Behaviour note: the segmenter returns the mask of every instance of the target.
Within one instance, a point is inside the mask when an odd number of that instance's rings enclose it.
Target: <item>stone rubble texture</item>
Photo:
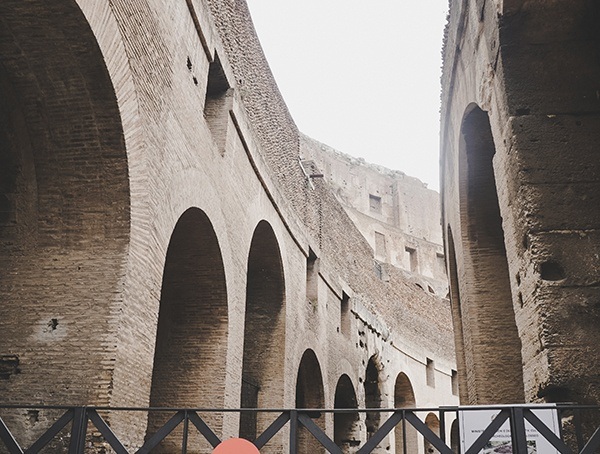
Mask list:
[[[600,122],[600,4],[585,0],[536,1],[532,0],[452,0],[445,38],[441,126],[442,215],[449,274],[459,374],[461,402],[472,404],[530,402],[571,402],[600,404],[600,298],[598,279],[600,264],[599,158]]]

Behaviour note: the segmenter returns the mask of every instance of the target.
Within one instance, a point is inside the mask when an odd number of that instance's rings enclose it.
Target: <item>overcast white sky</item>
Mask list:
[[[247,0],[262,45],[279,87],[298,126],[302,132],[341,151],[393,169],[401,170],[426,182],[430,188],[438,189],[439,119],[441,50],[448,0]]]

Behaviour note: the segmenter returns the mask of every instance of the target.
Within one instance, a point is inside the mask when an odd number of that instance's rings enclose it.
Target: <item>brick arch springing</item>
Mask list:
[[[224,404],[224,391],[228,325],[228,313],[225,274],[218,240],[210,220],[204,212],[197,208],[189,208],[179,219],[172,234],[166,256],[161,292],[150,400],[150,407],[167,407],[222,408]],[[152,434],[169,416],[165,414],[150,413],[148,425],[148,434]],[[163,444],[163,450],[175,449],[181,439],[179,434],[175,434]],[[219,433],[222,417],[217,415],[208,417],[210,426]],[[189,446],[195,449],[208,449],[197,437],[189,439]]]
[[[244,348],[241,395],[241,408],[280,408],[284,407],[283,394],[285,346],[282,341],[285,337],[285,286],[283,269],[279,245],[272,227],[265,221],[261,221],[255,229],[248,256],[244,340]],[[261,433],[271,421],[270,414],[255,415],[243,412],[240,418],[240,436],[253,440],[257,433]]]
[[[463,118],[461,129],[459,167],[460,195],[460,215],[464,264],[460,289],[464,333],[468,329],[470,336],[465,341],[466,370],[474,372],[466,377],[470,404],[515,403],[524,401],[521,353],[521,342],[517,332],[509,276],[502,223],[496,187],[493,159],[496,151],[488,114],[475,105],[471,105]]]
[[[299,365],[296,386],[296,408],[320,409],[324,407],[324,396],[323,379],[319,362],[314,351],[308,348],[303,355]],[[299,426],[297,438],[298,448],[298,452],[314,453],[316,454],[325,453],[325,449],[316,440],[304,427]],[[322,413],[314,422],[324,431],[325,429],[325,418]]]
[[[0,178],[0,343],[18,364],[14,376],[0,384],[0,396],[6,403],[10,396],[18,395],[20,402],[44,402],[48,404],[106,405],[110,404],[113,351],[118,323],[114,322],[123,298],[122,288],[129,238],[130,202],[127,154],[118,102],[104,58],[89,24],[74,0],[28,1],[7,0],[0,2]],[[25,444],[32,430],[24,420],[22,430],[13,424],[14,430],[25,434],[22,439]],[[41,411],[39,429],[47,422]]]
[[[397,376],[394,388],[394,408],[416,408],[416,401],[414,391],[409,378],[405,373],[401,373]],[[409,453],[417,452],[418,446],[418,433],[410,423],[406,422],[404,424],[406,431],[406,437],[402,421],[394,428],[396,453],[399,454],[404,452]],[[406,443],[406,451],[403,450]]]
[[[360,443],[360,417],[358,413],[334,413],[334,442],[345,452],[352,452]],[[340,377],[336,386],[334,401],[334,408],[345,409],[358,408],[357,400],[354,386],[349,376],[345,374]]]

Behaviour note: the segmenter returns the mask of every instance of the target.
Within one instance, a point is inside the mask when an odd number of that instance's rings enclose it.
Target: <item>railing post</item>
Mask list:
[[[298,454],[297,440],[298,420],[298,415],[296,410],[290,410],[290,441],[289,439],[290,446],[290,451],[289,449],[290,454]]]
[[[439,425],[440,434],[440,438],[445,444],[446,442],[446,438],[445,417],[445,410],[441,409],[440,409],[438,414],[439,418],[440,426]]]
[[[185,411],[184,412],[183,429],[182,446],[182,454],[187,454],[188,435],[189,423],[188,414],[187,410]]]
[[[402,410],[402,420],[403,450],[403,454],[407,454],[407,441],[406,420],[406,414],[405,410]]]
[[[72,423],[71,436],[69,450],[69,454],[84,454],[85,446],[85,441],[87,429],[87,407],[77,407],[73,409],[74,413]]]
[[[511,419],[510,417],[511,425],[511,435],[513,447],[513,452],[520,453],[526,453],[528,452],[524,417],[523,408],[519,407],[515,407],[511,409]]]

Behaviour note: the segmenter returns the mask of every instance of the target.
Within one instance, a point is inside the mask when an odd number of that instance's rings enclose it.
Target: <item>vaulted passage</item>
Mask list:
[[[244,339],[244,349],[241,398],[242,408],[284,408],[283,397],[284,370],[285,336],[285,314],[284,305],[285,291],[283,271],[279,246],[271,226],[266,221],[261,221],[255,230],[250,249],[248,261]],[[240,436],[252,440],[267,427],[272,418],[270,414],[261,414],[257,416],[250,413],[242,413],[240,420]],[[264,416],[264,421],[259,419]]]
[[[225,277],[219,244],[211,223],[205,213],[196,208],[190,208],[180,218],[176,225],[169,244],[163,277],[150,402],[151,407],[223,408],[227,341],[227,302]],[[154,433],[160,423],[164,423],[169,416],[154,412],[149,415],[148,434]],[[181,433],[175,432],[162,446],[163,452],[172,452],[181,441]],[[207,452],[209,448],[199,437],[192,437],[189,442],[191,451]],[[221,416],[209,417],[210,425],[218,432],[221,425]]]
[[[405,421],[397,425],[394,430],[396,453],[416,453],[418,449],[418,431],[409,423]],[[394,408],[412,408],[416,407],[416,401],[412,385],[408,377],[404,373],[400,373],[396,379],[394,390]]]
[[[299,367],[296,388],[296,408],[320,409],[324,407],[324,395],[323,382],[321,370],[318,360],[313,350],[307,349],[303,355]],[[325,450],[319,442],[303,427],[299,426],[297,436],[299,453],[324,454]],[[325,432],[325,418],[323,414],[317,414],[318,418],[314,422]]]
[[[365,408],[380,408],[382,399],[381,394],[381,390],[380,375],[375,354],[370,358],[366,368],[364,385],[365,397]],[[365,420],[367,439],[370,439],[373,434],[379,429],[381,421],[381,414],[378,412],[367,412]],[[379,452],[384,444],[383,441],[376,449],[374,452]]]
[[[334,413],[334,442],[346,453],[354,452],[360,443],[360,427],[361,421],[358,413]],[[357,408],[357,401],[353,383],[346,373],[345,374],[340,377],[336,386],[334,405],[335,408],[344,409]]]
[[[463,248],[465,259],[464,281],[459,283],[460,289],[463,325],[468,324],[470,337],[465,339],[465,356],[469,403],[473,404],[502,403],[516,403],[524,401],[521,353],[521,344],[516,327],[502,225],[495,180],[493,161],[495,147],[487,113],[473,105],[471,109],[464,117],[461,132],[460,180],[461,198],[461,221]]]
[[[113,345],[118,307],[122,300],[122,284],[129,237],[129,188],[127,156],[118,104],[104,58],[89,24],[74,0],[33,1],[3,0],[0,4],[0,341],[3,355],[10,354],[16,365],[9,380],[0,380],[0,400],[7,402],[10,396],[18,395],[21,402],[109,404],[112,369],[106,365],[111,354],[105,345]],[[22,424],[25,445],[34,432],[24,417],[22,421],[7,421],[14,429]]]

